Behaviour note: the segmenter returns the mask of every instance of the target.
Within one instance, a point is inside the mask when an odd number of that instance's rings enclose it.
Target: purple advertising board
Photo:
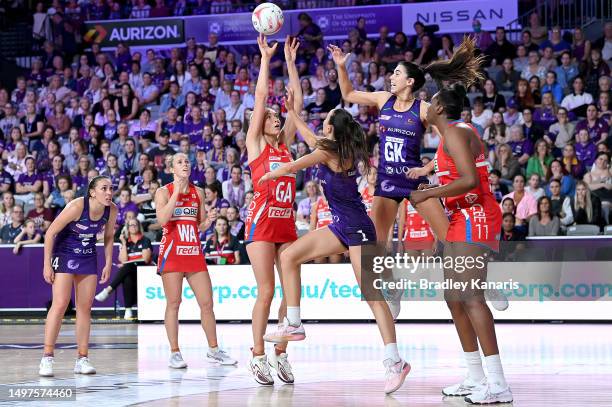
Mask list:
[[[45,309],[47,303],[51,298],[51,286],[43,279],[43,245],[22,247],[18,255],[13,254],[13,248],[9,245],[1,245],[0,250],[0,287],[6,288],[0,297],[0,310],[12,310],[21,309],[40,310]],[[98,245],[98,278],[104,265],[103,245]],[[113,307],[115,295],[111,295],[105,302],[94,302],[93,307]],[[116,264],[120,245],[115,245],[113,253],[113,263]],[[121,287],[118,291],[118,299],[123,305],[123,295]],[[117,272],[117,267],[113,266],[111,277]],[[96,292],[109,283],[97,286]]]

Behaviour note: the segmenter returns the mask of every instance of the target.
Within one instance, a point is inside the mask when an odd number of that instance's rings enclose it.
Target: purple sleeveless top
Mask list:
[[[413,180],[407,178],[406,174],[410,168],[421,167],[420,151],[425,128],[420,118],[420,100],[415,99],[410,109],[404,112],[398,112],[393,107],[397,97],[393,94],[381,109],[379,123],[380,123],[379,160],[378,175],[375,195],[389,197],[406,197],[424,181],[423,179]]]
[[[322,188],[329,205],[333,220],[333,223],[342,228],[358,225],[364,223],[369,223],[370,219],[368,216],[360,195],[358,191],[357,178],[357,172],[354,168],[346,173],[336,173],[324,164],[319,164],[318,177],[321,181]]]
[[[84,206],[79,220],[70,222],[55,238],[54,249],[54,256],[64,256],[72,258],[76,260],[86,257],[96,257],[96,235],[101,232],[108,221],[110,216],[110,206],[106,207],[102,216],[99,220],[95,221],[91,220],[89,210],[89,199],[84,197]]]

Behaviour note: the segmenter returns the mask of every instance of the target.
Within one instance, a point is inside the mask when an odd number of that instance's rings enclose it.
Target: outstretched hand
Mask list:
[[[330,44],[327,49],[330,51],[332,57],[337,66],[344,66],[350,54],[344,54],[344,53],[339,47]]]
[[[287,63],[295,63],[297,55],[297,51],[300,45],[299,41],[295,37],[287,36],[284,47],[284,51],[285,59]]]
[[[268,45],[266,37],[262,34],[260,34],[257,39],[258,45],[263,59],[264,58],[271,59],[271,58],[274,54],[278,45],[278,43],[276,43],[271,47]]]

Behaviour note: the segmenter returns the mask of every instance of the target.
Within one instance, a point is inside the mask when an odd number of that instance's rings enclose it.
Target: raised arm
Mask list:
[[[290,120],[300,133],[304,140],[312,150],[315,146],[318,139],[316,136],[308,126],[301,118],[298,113],[301,109],[299,110],[294,108],[298,103],[294,101],[295,96],[294,92],[292,88],[288,88],[287,91],[286,101],[285,105],[287,106],[288,114],[288,121]]]
[[[296,38],[287,37],[284,48],[285,59],[287,64],[289,79],[289,84],[288,91],[290,88],[293,92],[293,100],[290,107],[298,113],[303,109],[303,96],[301,88],[300,80],[296,65],[295,65],[297,53],[299,47],[299,43]],[[296,126],[294,120],[288,116],[283,129],[283,141],[287,146],[291,145],[295,141],[296,131]],[[286,107],[288,111],[290,106],[287,106],[290,102],[286,99]]]
[[[277,169],[267,173],[258,180],[260,185],[270,180],[274,180],[283,176],[286,176],[290,174],[294,174],[299,171],[317,164],[327,162],[330,158],[327,152],[318,149],[306,155],[295,161],[282,165]]]
[[[347,57],[351,54],[344,54],[340,48],[334,45],[329,45],[328,48],[335,63],[336,63],[340,87],[343,99],[347,102],[357,104],[369,106],[377,106],[380,110],[387,100],[391,97],[391,93],[385,91],[371,92],[355,91],[349,78],[346,66]]]
[[[181,185],[179,185],[180,181],[176,181],[174,184],[174,189],[172,195],[169,195],[169,191],[165,188],[161,188],[156,191],[155,197],[156,213],[159,224],[162,226],[166,225],[171,219],[175,208],[179,193]],[[185,185],[185,182],[181,183]]]
[[[268,94],[269,67],[271,58],[276,50],[278,43],[271,47],[268,46],[265,36],[262,33],[257,39],[262,58],[255,93],[255,104],[246,137],[246,144],[248,152],[248,161],[250,162],[259,156],[260,152],[260,147],[259,143],[266,114],[266,102]]]

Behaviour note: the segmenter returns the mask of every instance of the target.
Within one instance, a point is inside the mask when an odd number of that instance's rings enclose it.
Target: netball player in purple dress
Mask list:
[[[421,168],[420,150],[424,132],[427,127],[426,114],[429,104],[414,97],[413,93],[418,91],[425,83],[425,70],[414,64],[402,61],[398,63],[390,78],[391,85],[390,91],[366,92],[354,90],[347,73],[346,62],[349,54],[344,54],[337,46],[331,45],[328,48],[337,66],[340,86],[343,98],[346,102],[369,106],[377,106],[380,112],[379,119],[379,162],[377,179],[371,213],[375,225],[377,238],[380,247],[385,247],[390,230],[394,223],[400,203],[409,196],[412,191],[417,190],[419,183],[427,183],[425,170]],[[440,203],[430,200],[419,205],[419,213],[432,227],[440,220],[445,222],[446,216]],[[399,314],[400,306],[398,294],[402,292],[398,290],[388,299],[394,318]],[[409,173],[415,177],[408,178]]]
[[[309,145],[316,148],[313,152],[264,175],[260,180],[260,184],[301,170],[319,164],[319,177],[332,214],[333,222],[327,226],[308,233],[301,237],[284,251],[280,255],[283,280],[283,290],[287,303],[287,316],[277,330],[265,336],[264,340],[275,343],[305,339],[305,331],[300,319],[300,300],[301,290],[300,265],[314,259],[342,253],[348,249],[356,279],[361,286],[361,246],[376,243],[376,234],[374,224],[368,216],[358,191],[356,166],[360,162],[368,163],[368,151],[366,141],[361,127],[348,112],[342,109],[335,109],[328,115],[323,125],[324,137],[318,139],[293,109],[292,91],[288,90],[288,99],[286,105],[290,115],[297,124],[298,129]],[[387,370],[385,393],[392,393],[401,386],[410,370],[410,365],[399,356],[393,318],[388,306],[384,301],[367,301],[375,317],[385,345],[385,358],[383,362]]]
[[[94,374],[95,370],[88,358],[88,348],[91,320],[91,307],[95,293],[97,276],[97,257],[96,248],[97,234],[104,230],[104,247],[105,263],[100,280],[101,284],[107,282],[110,276],[112,264],[112,253],[114,229],[118,211],[112,200],[113,193],[111,181],[107,176],[97,176],[90,181],[86,196],[72,200],[53,222],[47,231],[44,252],[44,269],[43,274],[45,281],[52,285],[53,300],[47,316],[45,327],[44,353],[39,368],[39,376],[53,376],[53,360],[54,349],[65,311],[70,301],[73,284],[76,290],[76,335],[78,354],[73,373],[84,374]]]

